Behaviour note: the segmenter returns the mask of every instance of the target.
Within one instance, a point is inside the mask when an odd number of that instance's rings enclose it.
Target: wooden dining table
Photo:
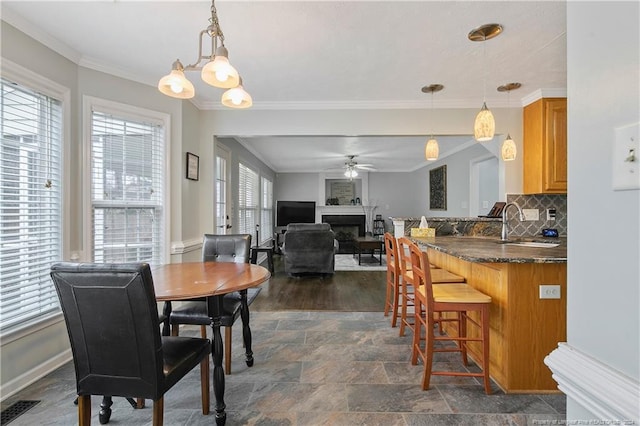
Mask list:
[[[225,382],[224,370],[222,366],[223,350],[223,342],[220,330],[220,319],[223,308],[223,296],[228,293],[236,291],[242,291],[259,285],[270,278],[270,271],[263,267],[247,263],[217,262],[189,262],[163,265],[152,268],[152,274],[156,296],[156,300],[167,302],[163,313],[166,317],[163,329],[163,335],[169,335],[169,317],[171,309],[171,301],[206,298],[213,334],[212,356],[214,367],[212,376],[213,380],[214,394],[216,399],[215,412],[216,425],[225,425],[226,417],[224,398]],[[243,320],[243,327],[248,327],[248,315]],[[251,353],[248,347],[246,353]]]

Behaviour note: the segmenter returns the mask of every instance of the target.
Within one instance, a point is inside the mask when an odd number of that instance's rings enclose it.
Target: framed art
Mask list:
[[[447,210],[447,197],[446,182],[447,176],[446,169],[446,165],[444,165],[433,169],[429,171],[430,205],[430,210]]]
[[[191,180],[195,180],[195,181],[199,180],[199,156],[189,152],[186,152],[186,178]]]

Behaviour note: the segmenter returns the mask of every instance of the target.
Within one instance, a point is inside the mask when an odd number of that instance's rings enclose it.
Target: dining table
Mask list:
[[[225,384],[224,370],[222,366],[223,350],[223,342],[220,330],[221,325],[220,318],[223,311],[223,298],[225,294],[238,291],[245,294],[244,299],[246,303],[246,289],[260,285],[270,278],[270,271],[262,266],[246,263],[220,262],[187,262],[162,265],[153,267],[152,271],[156,300],[165,302],[163,313],[165,317],[163,328],[163,335],[169,335],[169,319],[172,301],[206,298],[208,313],[211,320],[213,335],[212,356],[214,368],[212,373],[214,393],[216,401],[215,408],[215,421],[218,426],[225,425],[226,417],[224,398]],[[243,320],[243,327],[248,327],[248,314]],[[250,348],[246,348],[249,354]]]

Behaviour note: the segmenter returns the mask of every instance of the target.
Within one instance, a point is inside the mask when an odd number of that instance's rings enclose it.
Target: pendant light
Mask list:
[[[508,132],[507,137],[503,143],[501,149],[501,154],[503,161],[510,161],[515,160],[517,152],[516,145]],[[500,92],[507,92],[508,96],[507,108],[510,108],[510,91],[515,90],[521,87],[521,84],[516,82],[517,83],[509,83],[498,87],[497,90]]]
[[[474,41],[483,41],[483,105],[476,117],[474,125],[474,136],[477,141],[484,142],[492,140],[495,133],[495,123],[493,115],[486,105],[486,51],[485,42],[499,35],[502,31],[502,26],[498,24],[486,24],[470,31],[468,35],[469,40]]]
[[[437,140],[433,137],[433,121],[431,125],[432,130],[431,135],[426,144],[425,149],[425,156],[426,160],[430,161],[434,161],[438,159],[439,153],[439,148]],[[431,110],[433,113],[433,93],[440,91],[445,87],[440,84],[432,84],[428,86],[425,86],[420,90],[424,93],[431,93]]]

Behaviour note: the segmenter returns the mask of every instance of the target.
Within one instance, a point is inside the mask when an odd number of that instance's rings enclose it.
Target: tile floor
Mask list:
[[[366,312],[351,313],[318,311],[312,312],[279,311],[275,312],[252,312],[253,345],[255,365],[249,369],[244,362],[240,323],[235,326],[232,374],[226,377],[227,425],[293,425],[304,426],[327,425],[405,425],[409,426],[444,425],[531,425],[565,419],[565,395],[505,395],[495,384],[493,395],[486,395],[476,378],[433,377],[431,390],[420,390],[422,367],[410,365],[410,337],[398,338],[398,331],[389,327],[389,320],[380,313]],[[15,401],[37,399],[41,402],[11,422],[11,426],[28,425],[77,425],[77,412],[73,402],[75,395],[75,382],[72,362],[68,363],[1,404],[3,410]],[[214,415],[202,416],[200,409],[199,373],[197,368],[165,395],[165,425],[214,425]],[[151,400],[143,410],[134,410],[123,398],[114,398],[113,413],[109,425],[147,425],[151,423]],[[439,354],[435,362],[447,364],[448,368],[465,368],[455,354]],[[97,425],[100,397],[93,397],[92,423]],[[183,335],[196,335],[196,328],[185,328]]]

